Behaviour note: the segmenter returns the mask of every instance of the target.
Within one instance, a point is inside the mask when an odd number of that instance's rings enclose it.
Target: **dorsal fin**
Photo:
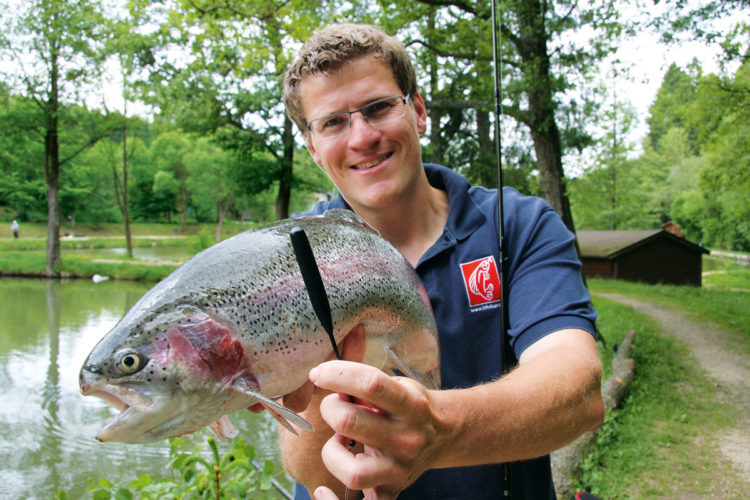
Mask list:
[[[321,217],[339,220],[345,222],[360,226],[376,234],[380,235],[379,231],[378,231],[362,218],[357,213],[349,209],[334,208],[328,209],[321,215]]]
[[[336,208],[328,209],[322,214],[322,217],[336,219],[355,224],[365,225],[365,221],[357,214],[353,211],[348,209]]]

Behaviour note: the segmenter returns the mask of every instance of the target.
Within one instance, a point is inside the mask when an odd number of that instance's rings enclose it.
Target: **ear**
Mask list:
[[[417,129],[419,134],[424,134],[426,130],[427,116],[426,111],[426,107],[422,98],[420,94],[416,93],[411,99],[415,109],[417,120]]]
[[[308,149],[316,164],[321,168],[323,168],[320,160],[320,156],[315,147],[310,136],[309,137],[309,133],[306,139],[306,145]]]

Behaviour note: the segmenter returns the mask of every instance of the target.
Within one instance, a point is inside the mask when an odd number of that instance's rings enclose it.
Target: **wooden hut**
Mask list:
[[[585,276],[618,279],[656,284],[656,283],[701,285],[702,255],[710,253],[707,250],[676,235],[671,231],[663,229],[639,231],[578,231],[577,235],[580,248]]]

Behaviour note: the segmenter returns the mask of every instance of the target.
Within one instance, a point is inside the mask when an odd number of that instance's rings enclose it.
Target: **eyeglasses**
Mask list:
[[[396,95],[371,102],[355,110],[338,112],[311,120],[306,127],[317,139],[328,139],[342,135],[351,128],[353,114],[359,112],[368,124],[375,126],[403,117],[405,113],[405,107],[410,98],[409,93],[404,97]]]

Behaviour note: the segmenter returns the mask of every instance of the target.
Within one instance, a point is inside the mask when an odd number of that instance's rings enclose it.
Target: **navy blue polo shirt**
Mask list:
[[[496,379],[503,373],[500,328],[500,285],[498,271],[499,246],[497,232],[497,190],[480,187],[472,187],[466,179],[448,168],[433,164],[424,164],[428,179],[433,187],[446,191],[451,206],[443,235],[421,258],[416,269],[428,293],[439,330],[442,388],[468,387]],[[525,196],[507,186],[503,191],[505,241],[508,255],[507,269],[509,320],[508,332],[514,357],[518,358],[529,345],[548,334],[562,329],[577,328],[595,334],[596,315],[580,274],[581,265],[576,253],[573,235],[547,202],[537,197]],[[398,499],[497,499],[502,497],[503,468],[500,463],[482,466],[429,470],[399,495]],[[555,499],[549,460],[546,456],[512,464],[513,499]],[[330,202],[317,203],[310,214],[320,214],[329,208],[349,208],[340,195]],[[305,488],[297,485],[295,499],[308,499]]]

